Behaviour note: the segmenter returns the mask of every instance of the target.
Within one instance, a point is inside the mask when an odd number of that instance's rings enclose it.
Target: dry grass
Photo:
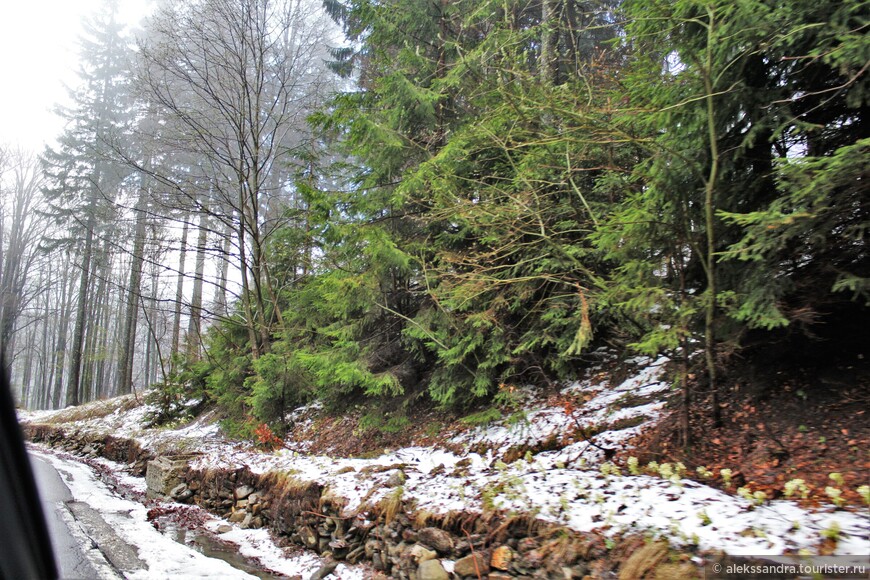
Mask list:
[[[429,510],[425,509],[419,509],[414,515],[414,519],[415,523],[418,528],[422,528],[427,527],[430,522],[437,517],[435,513]]]
[[[641,578],[653,570],[666,559],[669,549],[668,544],[661,542],[654,542],[646,544],[634,551],[628,559],[622,563],[619,573],[619,580],[633,580]]]
[[[404,488],[400,485],[378,502],[377,509],[384,517],[386,525],[389,525],[400,511],[402,511],[403,504]]]
[[[141,405],[141,401],[133,394],[105,400],[100,400],[74,407],[70,407],[59,411],[40,421],[42,423],[58,425],[68,423],[105,417],[114,413],[119,412],[123,413]]]

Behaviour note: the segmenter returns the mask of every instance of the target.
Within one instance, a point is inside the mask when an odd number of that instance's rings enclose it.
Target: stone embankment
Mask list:
[[[425,580],[488,578],[494,580],[520,577],[571,579],[617,575],[621,578],[692,578],[698,574],[693,564],[675,557],[665,544],[645,542],[635,537],[614,542],[596,534],[583,534],[524,515],[470,512],[436,514],[417,509],[402,498],[402,472],[398,466],[386,486],[394,488],[383,499],[354,514],[344,513],[345,499],[332,496],[323,485],[279,472],[256,474],[245,467],[233,470],[202,470],[189,467],[190,455],[156,457],[133,440],[65,432],[62,428],[44,425],[25,425],[26,435],[32,440],[81,455],[98,455],[130,466],[134,475],[145,476],[150,498],[163,496],[181,503],[197,505],[243,528],[268,528],[280,540],[315,551],[329,562],[368,563],[379,577]],[[331,569],[328,564],[316,577],[324,577]]]

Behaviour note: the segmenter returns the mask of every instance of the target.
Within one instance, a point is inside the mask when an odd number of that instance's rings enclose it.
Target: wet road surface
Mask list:
[[[106,560],[94,542],[87,536],[73,516],[68,506],[74,499],[60,475],[51,464],[33,455],[29,454],[51,540],[60,578],[66,580],[116,579],[121,577]]]

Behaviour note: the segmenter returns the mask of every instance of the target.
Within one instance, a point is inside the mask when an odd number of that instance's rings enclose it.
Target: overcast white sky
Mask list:
[[[22,146],[37,151],[41,151],[43,143],[52,141],[62,129],[62,121],[51,112],[56,103],[66,102],[67,94],[64,84],[75,85],[78,66],[78,39],[82,31],[81,19],[103,8],[105,0],[13,0],[4,4],[0,25],[0,143]],[[146,12],[149,0],[119,0],[122,19],[129,23],[137,23]]]

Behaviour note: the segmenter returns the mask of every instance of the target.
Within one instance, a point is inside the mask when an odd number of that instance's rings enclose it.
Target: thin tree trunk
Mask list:
[[[67,406],[75,406],[80,404],[80,384],[82,365],[84,339],[88,301],[88,293],[92,255],[94,219],[93,212],[89,212],[86,228],[85,245],[82,258],[78,299],[78,304],[74,329],[69,375],[67,385],[67,393],[66,402]]]
[[[227,304],[227,287],[229,268],[230,263],[229,258],[232,240],[231,239],[232,233],[229,229],[225,233],[222,247],[220,269],[219,273],[218,284],[215,289],[214,302],[215,304],[214,309],[217,316],[223,316],[228,313]]]
[[[101,248],[94,262],[94,274],[91,278],[92,285],[97,289],[91,289],[90,293],[94,298],[90,305],[86,335],[83,365],[81,394],[82,402],[89,402],[96,398],[100,389],[100,362],[106,354],[100,351],[100,347],[106,328],[103,324],[104,313],[107,303],[107,284],[109,273],[107,241],[105,246]]]
[[[557,82],[558,50],[558,29],[559,31],[557,0],[541,0],[541,25],[542,29],[541,40],[540,67],[541,82],[548,86],[552,86]]]
[[[240,221],[238,233],[242,283],[242,300],[252,355],[253,360],[257,360],[260,355],[260,350],[255,325],[253,309],[251,303],[252,298],[249,281],[249,267],[247,263],[247,257],[245,249],[246,243],[245,237],[244,224]],[[245,219],[240,215],[240,220]]]
[[[59,409],[63,388],[63,382],[66,360],[67,337],[72,309],[71,291],[75,279],[70,275],[68,279],[63,279],[61,285],[61,294],[59,318],[59,329],[55,344],[56,344],[53,370],[54,376],[54,384],[52,396],[52,409]],[[70,272],[70,258],[68,253],[64,270],[65,274]],[[70,396],[67,392],[67,401]]]
[[[707,280],[707,299],[705,313],[705,358],[712,400],[714,426],[721,426],[721,410],[719,405],[717,372],[715,357],[715,322],[717,295],[715,263],[715,204],[714,195],[718,179],[719,161],[718,135],[717,133],[712,72],[713,47],[715,22],[712,10],[708,8],[709,21],[707,30],[708,34],[704,75],[705,97],[706,103],[710,161],[710,167],[705,186],[705,209],[706,245],[705,267]]]
[[[186,214],[183,219],[183,226],[180,250],[178,274],[177,278],[175,299],[171,349],[170,356],[170,374],[174,369],[176,356],[179,351],[183,292],[187,247],[187,243],[189,228],[188,216]]]
[[[208,216],[205,212],[200,215],[199,232],[196,249],[194,285],[191,301],[191,306],[186,339],[188,357],[198,360],[200,352],[203,286],[203,279],[205,271],[205,247],[208,241]]]
[[[123,328],[120,338],[120,347],[117,391],[119,395],[129,394],[132,390],[133,370],[135,350],[135,344],[141,286],[141,280],[143,265],[143,254],[147,232],[146,213],[146,194],[143,189],[136,206],[136,220],[132,258],[128,286],[124,305],[126,309],[123,320]]]

